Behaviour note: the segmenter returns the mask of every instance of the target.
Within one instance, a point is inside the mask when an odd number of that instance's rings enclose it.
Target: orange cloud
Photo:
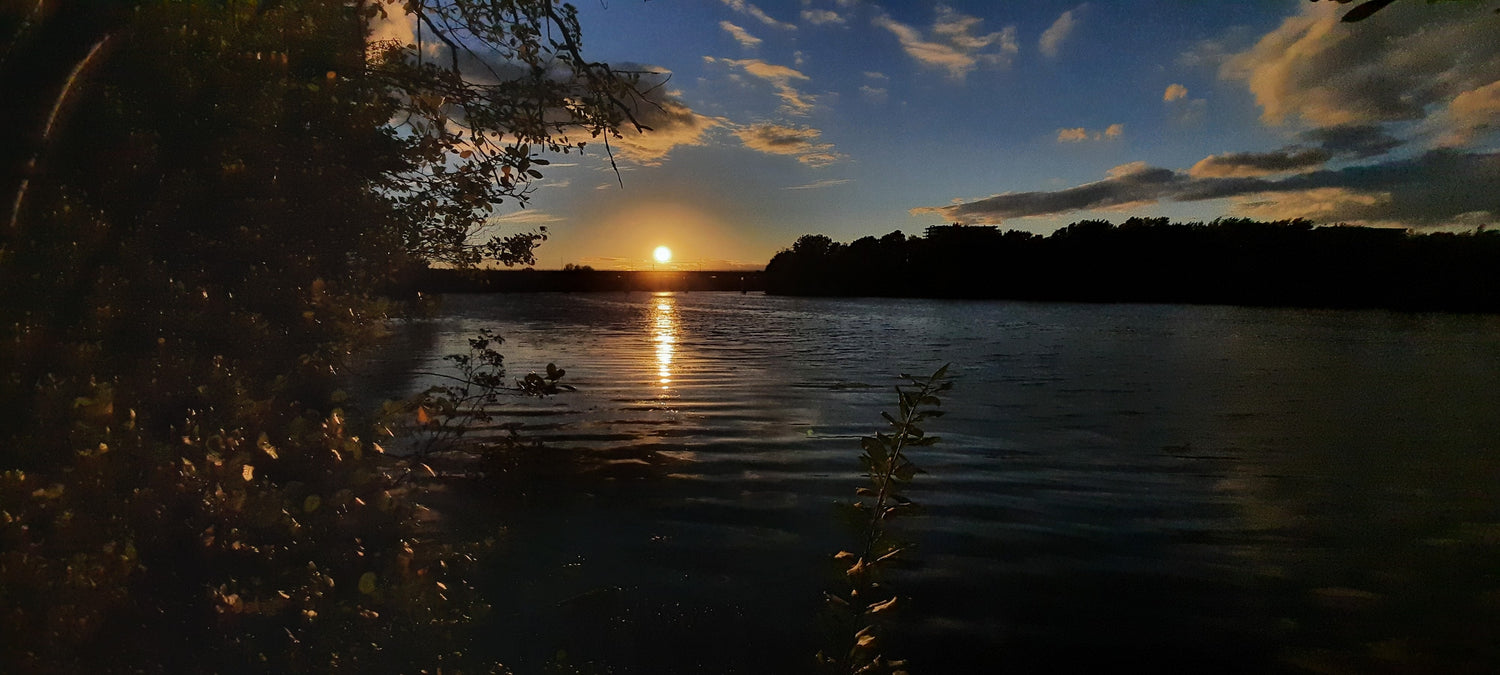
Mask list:
[[[883,13],[874,18],[874,24],[894,34],[907,54],[924,65],[946,69],[952,80],[963,80],[967,73],[982,65],[1008,67],[1019,49],[1015,26],[1009,26],[1000,31],[979,35],[973,33],[983,19],[962,14],[946,6],[938,5],[938,13],[929,38],[913,27],[896,21]]]
[[[844,158],[841,154],[834,152],[832,144],[819,142],[821,134],[819,130],[806,127],[794,127],[768,123],[751,125],[734,131],[747,148],[770,154],[796,156],[799,162],[815,168],[826,166]]]
[[[1091,140],[1115,140],[1123,137],[1124,125],[1119,123],[1110,125],[1102,131],[1092,133],[1083,127],[1058,129],[1057,142],[1081,142]]]

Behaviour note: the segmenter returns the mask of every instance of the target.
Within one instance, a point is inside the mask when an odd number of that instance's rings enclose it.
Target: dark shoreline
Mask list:
[[[427,269],[417,275],[412,284],[412,290],[424,293],[562,292],[697,291],[728,291],[761,292],[766,291],[765,272],[757,270],[703,271],[627,271],[592,270],[473,270]]]

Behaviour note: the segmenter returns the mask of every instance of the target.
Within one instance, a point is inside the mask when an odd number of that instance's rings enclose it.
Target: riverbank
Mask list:
[[[656,270],[642,271],[558,270],[473,270],[429,269],[418,274],[412,284],[413,290],[424,293],[554,292],[617,292],[640,291],[660,292],[725,291],[762,292],[766,289],[764,272],[759,270],[699,271]]]

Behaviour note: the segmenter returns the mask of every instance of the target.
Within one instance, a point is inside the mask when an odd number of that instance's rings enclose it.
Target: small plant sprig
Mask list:
[[[952,389],[952,382],[948,379],[948,364],[926,378],[901,374],[908,386],[896,386],[899,402],[899,417],[881,412],[893,430],[861,438],[862,453],[860,459],[870,483],[855,490],[859,498],[853,504],[862,527],[860,552],[841,551],[833,558],[848,565],[844,573],[850,586],[847,594],[825,594],[839,624],[838,641],[831,653],[820,652],[816,658],[826,672],[865,674],[905,674],[906,661],[889,658],[882,653],[878,623],[897,603],[897,596],[881,582],[881,569],[905,549],[886,537],[886,520],[915,504],[901,492],[904,484],[911,482],[916,474],[925,472],[907,457],[908,448],[931,446],[939,441],[939,437],[927,435],[921,425],[926,419],[941,416],[939,393]]]
[[[514,388],[507,385],[504,368],[504,357],[495,348],[503,341],[492,329],[481,329],[469,342],[469,352],[450,354],[444,357],[458,371],[457,375],[442,373],[423,373],[446,380],[446,384],[432,386],[417,396],[397,405],[398,412],[414,412],[417,430],[426,431],[426,436],[413,452],[414,457],[420,458],[450,445],[475,425],[490,422],[492,418],[491,409],[506,395],[548,396],[575,389],[571,386],[558,383],[566,371],[551,363],[547,363],[545,376],[530,372],[524,379],[516,379]]]

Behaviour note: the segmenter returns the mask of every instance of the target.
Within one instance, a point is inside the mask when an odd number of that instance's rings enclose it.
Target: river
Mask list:
[[[955,385],[927,430],[943,440],[912,455],[923,469],[909,493],[921,508],[896,522],[896,535],[914,544],[890,580],[903,599],[886,644],[919,672],[1067,672],[1099,667],[1198,672],[1490,672],[1500,660],[1500,317],[1191,306],[788,298],[730,293],[448,295],[438,317],[402,325],[380,356],[382,375],[363,384],[394,396],[418,389],[480,328],[497,329],[512,378],[555,361],[577,392],[507,404],[501,411],[536,448],[464,515],[498,541],[481,583],[496,609],[481,625],[484,649],[524,673],[550,663],[561,672],[804,672],[820,646],[821,593],[841,587],[832,553],[854,546],[854,532],[838,514],[860,484],[858,438],[882,429],[881,410],[895,411],[897,373],[924,375],[949,362]]]

